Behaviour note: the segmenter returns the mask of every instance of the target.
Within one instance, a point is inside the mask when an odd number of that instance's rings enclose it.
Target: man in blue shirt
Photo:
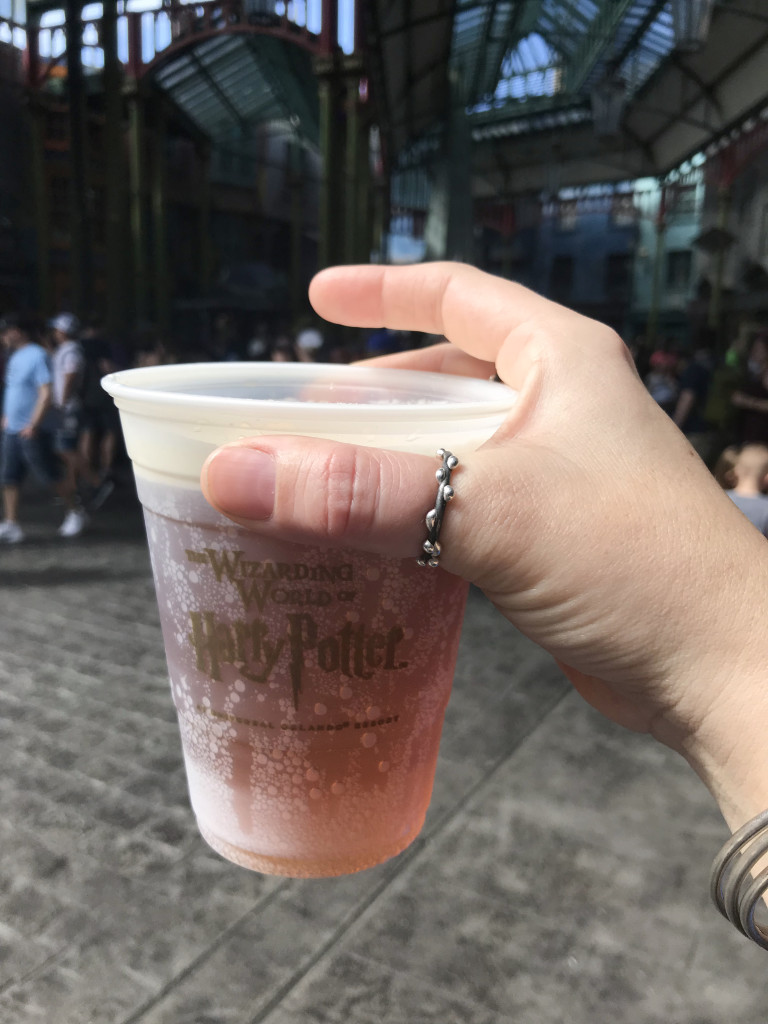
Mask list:
[[[37,327],[33,318],[20,316],[0,321],[0,339],[10,354],[6,364],[2,422],[3,436],[0,457],[0,480],[2,484],[4,520],[0,525],[0,543],[18,543],[25,537],[18,520],[20,488],[28,470],[43,484],[55,488],[69,511],[75,507],[76,497],[62,481],[61,466],[53,451],[52,436],[46,422],[52,395],[52,379],[48,356],[44,348],[36,342]]]

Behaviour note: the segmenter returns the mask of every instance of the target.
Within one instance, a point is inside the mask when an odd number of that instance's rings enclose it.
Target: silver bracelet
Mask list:
[[[732,835],[713,861],[710,879],[710,894],[720,913],[742,933],[764,949],[768,949],[768,932],[760,927],[755,919],[759,906],[765,910],[762,898],[768,889],[768,866],[753,877],[752,869],[768,852],[768,810],[749,821]],[[768,919],[762,925],[768,925]]]

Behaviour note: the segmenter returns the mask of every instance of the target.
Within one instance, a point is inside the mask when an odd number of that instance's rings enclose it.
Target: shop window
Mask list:
[[[560,231],[571,232],[577,228],[579,210],[577,201],[573,200],[561,200],[558,205],[558,227]]]
[[[573,256],[554,256],[551,268],[550,277],[550,294],[552,298],[561,301],[567,301],[570,297],[573,285],[574,267]]]
[[[604,271],[604,278],[605,290],[607,297],[615,299],[624,299],[629,298],[631,290],[631,279],[633,260],[632,253],[617,252],[619,253],[609,253],[606,257]]]
[[[666,271],[666,284],[667,290],[675,292],[686,291],[690,284],[692,265],[692,253],[688,250],[681,250],[677,251],[670,251],[667,256]]]
[[[672,212],[676,215],[692,215],[696,213],[697,203],[697,188],[694,183],[693,185],[687,185],[677,186],[674,193],[673,208]]]

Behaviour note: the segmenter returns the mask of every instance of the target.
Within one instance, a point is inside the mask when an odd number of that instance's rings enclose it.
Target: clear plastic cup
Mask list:
[[[444,713],[450,694],[467,589],[462,580],[441,570],[417,566],[417,551],[407,560],[283,543],[251,534],[215,512],[202,497],[198,480],[204,460],[220,444],[255,435],[298,434],[431,455],[444,446],[465,459],[493,434],[512,406],[516,394],[501,384],[423,372],[309,364],[223,363],[150,367],[111,374],[102,383],[116,401],[144,512],[174,703],[177,709],[191,801],[203,838],[225,858],[260,872],[298,877],[332,876],[364,869],[399,853],[419,834],[430,800]],[[460,497],[460,472],[453,480]]]

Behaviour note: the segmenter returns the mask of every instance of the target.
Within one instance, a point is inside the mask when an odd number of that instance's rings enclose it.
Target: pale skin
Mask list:
[[[343,267],[321,272],[311,284],[310,298],[318,315],[340,324],[421,331],[446,336],[447,343],[369,362],[488,378],[495,370],[520,396],[507,421],[482,449],[464,457],[452,480],[456,491],[443,525],[441,567],[479,585],[505,617],[554,656],[577,691],[604,715],[628,728],[649,733],[683,755],[706,782],[732,829],[768,807],[768,764],[762,752],[768,728],[768,545],[719,487],[682,434],[647,393],[621,340],[607,327],[573,313],[517,285],[458,264],[435,263],[409,267]],[[415,558],[425,535],[423,517],[435,498],[435,459],[304,438],[258,437],[220,448],[205,465],[201,481],[208,500],[228,517],[265,536]]]

